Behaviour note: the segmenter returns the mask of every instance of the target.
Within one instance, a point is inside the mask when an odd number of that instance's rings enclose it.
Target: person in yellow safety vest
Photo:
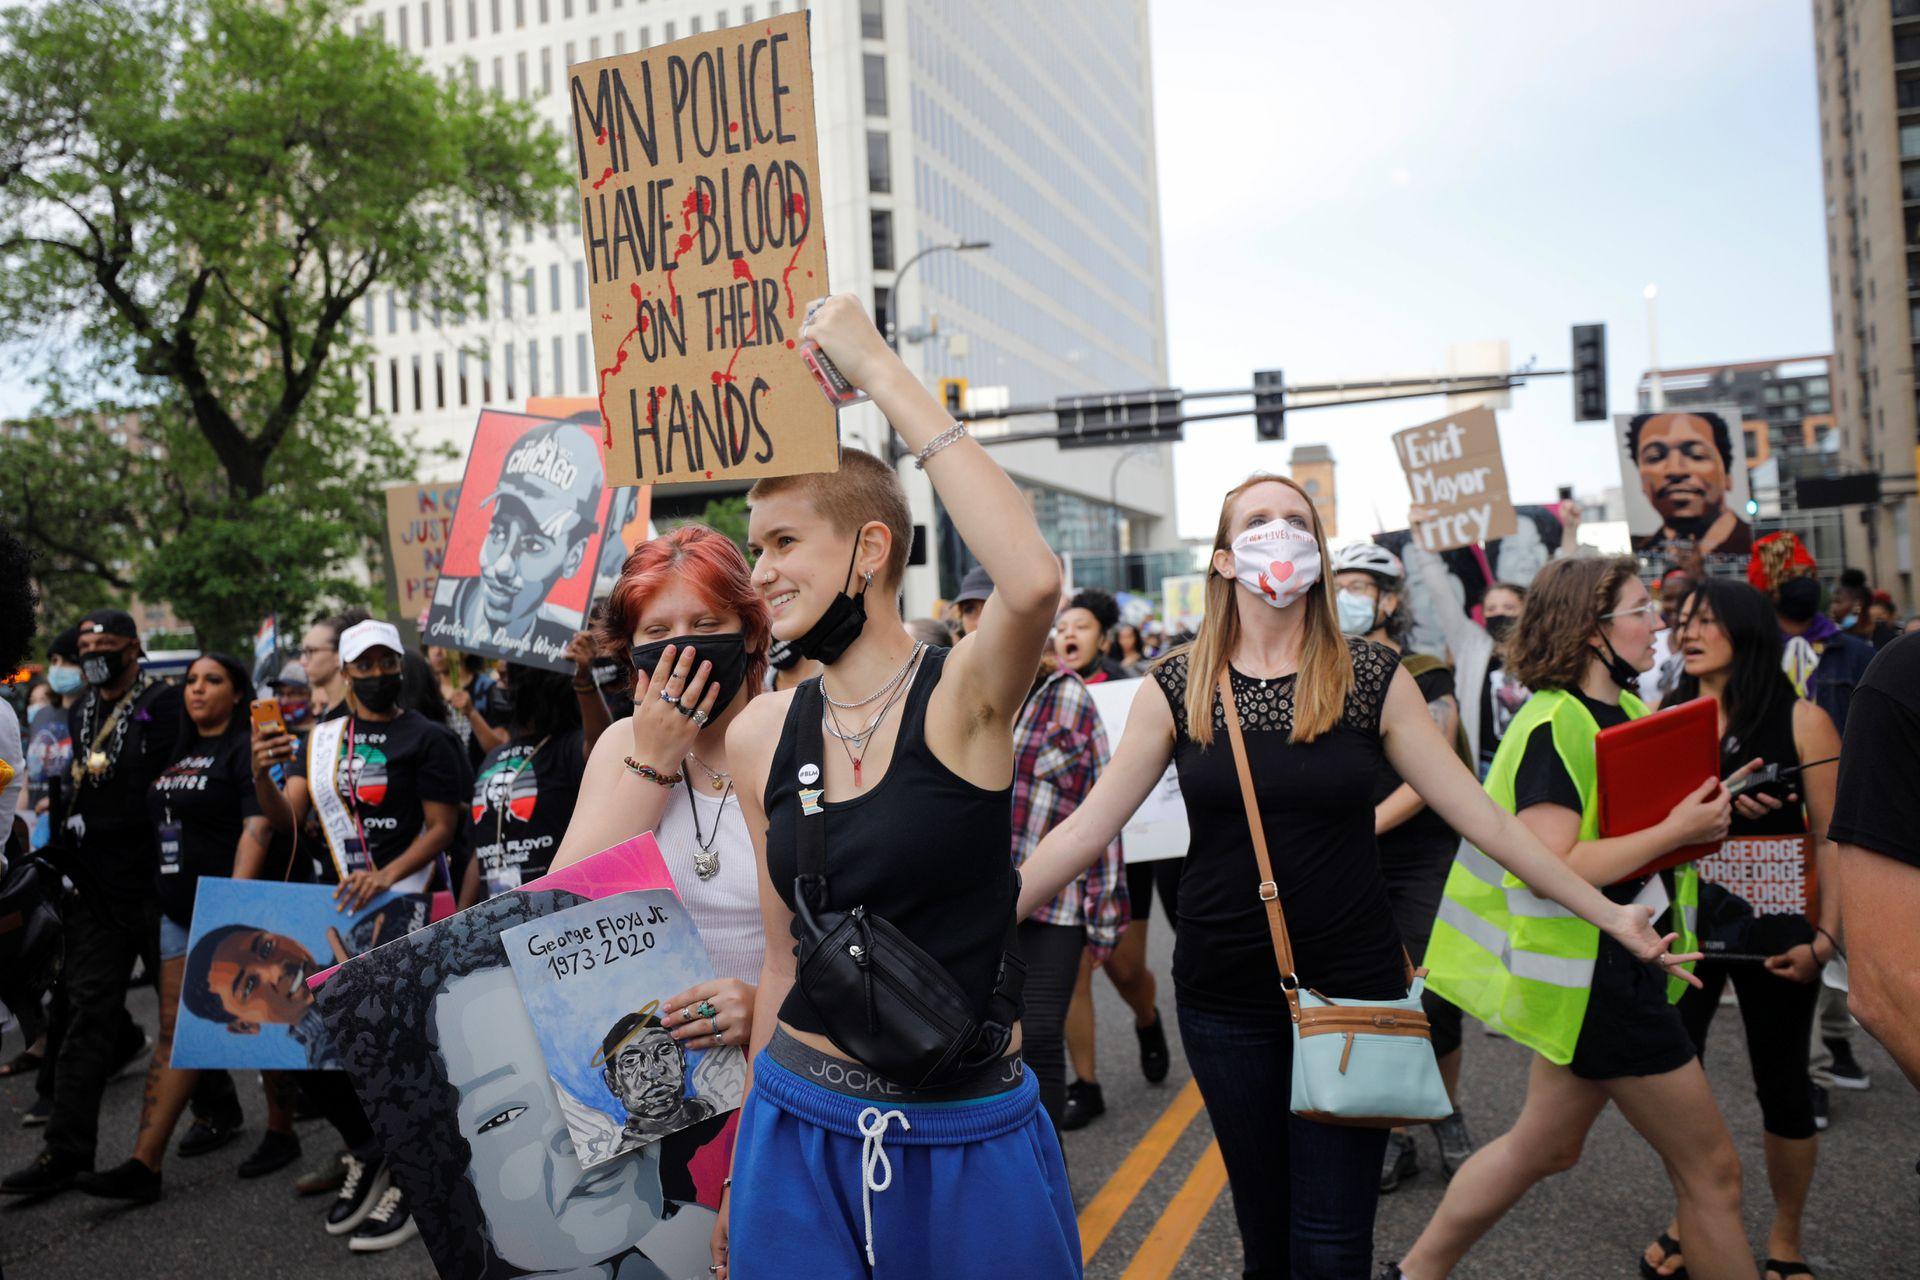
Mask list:
[[[1464,843],[1451,874],[1426,957],[1430,987],[1489,1025],[1536,1050],[1526,1100],[1515,1127],[1477,1152],[1454,1176],[1441,1205],[1410,1252],[1383,1274],[1408,1280],[1438,1280],[1539,1180],[1577,1164],[1586,1133],[1611,1101],[1666,1163],[1676,1196],[1689,1273],[1698,1280],[1750,1280],[1757,1272],[1740,1215],[1740,1168],[1730,1135],[1674,1003],[1684,985],[1638,960]],[[1636,877],[1637,869],[1676,848],[1719,841],[1728,829],[1733,801],[1727,788],[1753,767],[1705,782],[1652,828],[1621,837],[1599,837],[1594,741],[1600,731],[1647,713],[1628,689],[1652,663],[1654,635],[1665,625],[1629,557],[1556,560],[1536,577],[1509,649],[1509,667],[1533,693],[1503,737],[1485,785],[1489,795],[1614,901],[1676,907],[1677,954],[1692,951],[1698,876],[1691,864],[1654,877]]]

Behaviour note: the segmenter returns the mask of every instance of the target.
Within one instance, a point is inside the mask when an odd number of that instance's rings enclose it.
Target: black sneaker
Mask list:
[[[130,1158],[117,1167],[101,1172],[90,1172],[79,1175],[76,1184],[83,1192],[97,1197],[143,1203],[152,1203],[160,1199],[162,1194],[162,1175],[135,1158]]]
[[[368,1163],[349,1153],[342,1157],[346,1172],[335,1200],[328,1213],[325,1224],[328,1234],[339,1236],[351,1233],[365,1221],[390,1184],[390,1177],[384,1161]]]
[[[349,1241],[349,1250],[356,1252],[377,1252],[394,1248],[419,1235],[417,1225],[406,1208],[402,1189],[396,1186],[388,1186],[365,1219],[353,1233]]]
[[[24,1128],[45,1127],[49,1122],[53,1107],[52,1098],[45,1096],[37,1096],[22,1117],[21,1124]]]
[[[1410,1136],[1390,1130],[1384,1157],[1379,1187],[1382,1194],[1392,1192],[1404,1181],[1417,1175],[1419,1168],[1416,1146]]]
[[[79,1176],[87,1170],[76,1161],[61,1157],[48,1150],[43,1150],[32,1163],[14,1171],[0,1181],[0,1194],[37,1197],[50,1195],[74,1186]]]
[[[1812,1092],[1812,1107],[1816,1129],[1821,1132],[1827,1130],[1830,1124],[1829,1105],[1829,1093],[1824,1087],[1817,1085],[1809,1085]]]
[[[243,1117],[236,1115],[231,1117],[209,1118],[196,1118],[188,1131],[177,1144],[176,1153],[184,1159],[206,1155],[227,1145],[238,1136],[243,1126]]]
[[[1832,1054],[1833,1060],[1828,1072],[1833,1087],[1850,1090],[1867,1090],[1871,1084],[1870,1078],[1854,1057],[1850,1041],[1844,1038],[1823,1038],[1825,1044]]]
[[[1106,1109],[1100,1085],[1096,1082],[1074,1081],[1067,1086],[1067,1097],[1059,1126],[1062,1131],[1070,1131],[1082,1128],[1104,1113]]]
[[[259,1178],[280,1170],[301,1156],[302,1150],[298,1136],[292,1133],[281,1133],[269,1130],[264,1134],[255,1149],[237,1168],[238,1176],[243,1179]]]
[[[1170,1054],[1162,1020],[1156,1008],[1152,1022],[1148,1026],[1135,1029],[1139,1043],[1141,1067],[1145,1079],[1152,1084],[1160,1084],[1166,1079],[1170,1066]]]
[[[1448,1116],[1431,1126],[1439,1149],[1439,1156],[1443,1173],[1449,1180],[1454,1173],[1474,1152],[1475,1145],[1465,1123],[1463,1114],[1457,1108]]]

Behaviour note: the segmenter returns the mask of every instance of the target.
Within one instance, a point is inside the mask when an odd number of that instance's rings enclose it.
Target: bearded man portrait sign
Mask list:
[[[1638,551],[1694,548],[1702,554],[1749,554],[1754,536],[1745,515],[1749,489],[1739,409],[1728,406],[1669,410],[1617,416],[1622,460],[1623,491],[1633,548]]]

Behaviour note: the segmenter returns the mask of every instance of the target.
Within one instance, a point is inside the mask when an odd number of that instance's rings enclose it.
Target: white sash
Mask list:
[[[354,870],[371,869],[370,854],[364,852],[359,860],[363,865],[348,867],[348,851],[358,840],[364,847],[354,816],[337,787],[348,717],[319,722],[312,730],[308,745],[308,786],[339,878],[343,883]]]

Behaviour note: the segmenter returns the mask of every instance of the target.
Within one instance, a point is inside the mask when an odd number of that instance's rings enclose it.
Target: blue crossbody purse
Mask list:
[[[1326,1123],[1371,1127],[1390,1127],[1431,1122],[1447,1117],[1452,1110],[1432,1049],[1430,1027],[1421,1002],[1426,972],[1407,961],[1409,992],[1403,999],[1376,1001],[1332,999],[1300,986],[1258,806],[1240,719],[1227,671],[1223,668],[1218,685],[1261,880],[1257,891],[1267,916],[1283,992],[1288,1003],[1293,1035],[1291,1110],[1302,1117]]]

